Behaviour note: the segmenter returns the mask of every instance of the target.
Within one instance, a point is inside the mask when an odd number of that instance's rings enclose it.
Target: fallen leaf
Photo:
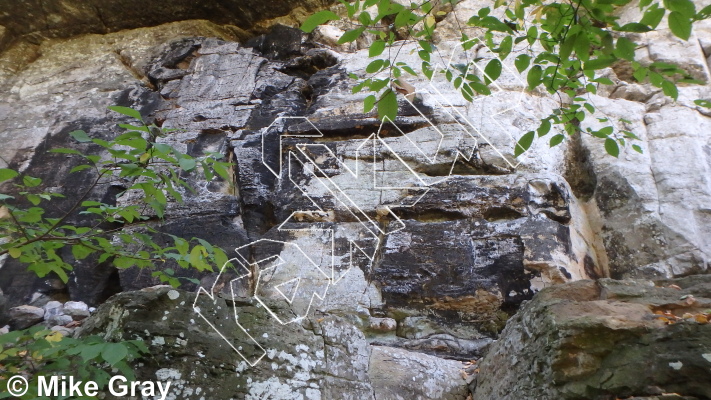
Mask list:
[[[679,286],[674,284],[671,284],[666,287],[668,288],[673,288],[671,289],[681,290],[681,286],[680,288]]]
[[[695,316],[695,318],[696,322],[702,324],[706,324],[709,322],[708,317],[702,314],[699,314]]]
[[[65,327],[70,328],[72,328],[80,326],[83,323],[80,321],[73,321],[66,324]]]
[[[659,316],[655,317],[658,318],[658,319],[666,324],[670,324],[672,322],[669,319],[663,316]]]

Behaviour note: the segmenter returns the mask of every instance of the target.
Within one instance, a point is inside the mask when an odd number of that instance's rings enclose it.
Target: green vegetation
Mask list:
[[[30,376],[28,390],[20,399],[33,399],[50,400],[45,396],[38,396],[38,377],[42,375],[73,376],[82,381],[92,381],[96,383],[99,390],[105,388],[111,376],[108,371],[117,370],[130,381],[135,380],[135,375],[128,362],[148,353],[148,349],[141,340],[133,340],[116,343],[108,342],[98,336],[92,336],[76,339],[62,336],[59,332],[50,331],[38,326],[24,330],[11,332],[0,336],[0,363],[2,367],[1,379],[5,380],[14,375]],[[3,390],[0,394],[0,398],[14,398],[8,391]],[[71,397],[64,396],[59,399],[67,399]]]
[[[151,268],[172,260],[182,268],[194,268],[200,271],[212,270],[225,264],[228,258],[223,250],[199,238],[186,239],[167,234],[171,246],[160,246],[155,239],[163,234],[148,224],[163,219],[169,201],[182,202],[184,192],[193,190],[186,180],[187,175],[200,170],[208,182],[218,177],[230,181],[228,171],[229,163],[221,161],[222,154],[210,154],[195,158],[159,141],[170,131],[145,122],[136,110],[116,106],[109,109],[137,120],[139,124],[119,124],[126,132],[111,140],[92,138],[85,131],[75,131],[70,134],[78,143],[76,148],[58,148],[50,151],[83,159],[82,163],[70,170],[70,179],[81,171],[91,171],[91,183],[60,217],[48,217],[48,210],[55,208],[53,203],[66,196],[43,187],[43,180],[6,168],[0,169],[0,183],[13,186],[12,195],[0,193],[0,256],[6,254],[20,261],[40,277],[54,274],[66,282],[74,261],[95,257],[95,263],[111,262],[116,268],[142,267]],[[102,389],[111,377],[107,371],[116,370],[129,379],[135,378],[128,362],[148,353],[144,342],[133,340],[115,343],[93,336],[76,339],[37,326],[21,331],[14,331],[0,336],[0,380],[7,381],[12,375],[22,374],[30,379],[30,390],[21,399],[37,399],[37,377],[45,375],[72,376],[84,381],[95,381]],[[126,190],[103,202],[89,200],[96,189],[113,183],[127,186]],[[153,271],[153,276],[176,287],[180,285],[180,279],[171,268]],[[80,149],[98,149],[102,155],[86,153]],[[62,257],[65,248],[71,251],[70,261]],[[0,398],[12,397],[3,391]]]
[[[460,40],[463,48],[468,51],[484,44],[497,56],[486,63],[482,74],[477,74],[473,64],[482,60],[473,59],[466,65],[451,65],[439,70],[435,58],[440,56],[434,37],[438,22],[451,13],[458,0],[424,1],[405,6],[388,0],[367,0],[348,3],[342,0],[347,15],[341,16],[331,11],[321,11],[308,18],[301,29],[309,33],[319,25],[335,20],[342,20],[352,26],[339,40],[341,44],[355,41],[364,34],[372,34],[375,40],[369,47],[369,56],[374,58],[366,68],[367,77],[350,76],[357,81],[352,91],[368,90],[374,93],[364,99],[364,112],[377,108],[379,117],[394,120],[398,111],[396,92],[393,84],[401,86],[399,80],[406,74],[417,76],[421,74],[432,80],[434,73],[441,74],[469,101],[478,96],[491,94],[490,85],[501,76],[503,60],[514,56],[514,66],[528,84],[528,90],[538,90],[557,95],[560,104],[551,114],[543,118],[538,128],[523,135],[516,146],[515,155],[520,155],[530,147],[534,138],[548,135],[556,125],[563,128],[549,139],[550,146],[556,146],[572,135],[583,133],[602,139],[607,153],[617,158],[621,146],[630,145],[635,151],[642,152],[641,147],[633,142],[640,140],[633,132],[618,128],[607,118],[594,115],[602,124],[610,124],[598,130],[580,128],[582,120],[596,113],[596,107],[588,96],[597,92],[600,85],[613,85],[612,80],[600,74],[605,68],[624,64],[632,69],[634,79],[639,82],[650,83],[675,100],[678,96],[677,84],[699,83],[680,67],[669,63],[655,62],[645,64],[637,59],[635,35],[657,29],[666,15],[670,32],[684,40],[689,40],[694,22],[711,17],[711,5],[698,11],[692,0],[640,0],[637,5],[642,16],[638,21],[620,24],[618,15],[623,7],[636,5],[630,0],[579,0],[557,1],[533,0],[495,0],[490,7],[484,7],[462,25],[482,28],[484,33],[481,38],[471,38],[462,33]],[[402,47],[409,43],[415,43],[421,63],[416,66],[398,60]]]
[[[41,278],[52,272],[66,282],[73,266],[59,255],[62,248],[69,247],[74,260],[81,260],[93,255],[98,255],[97,264],[109,261],[118,268],[151,267],[172,259],[182,268],[195,268],[201,271],[212,270],[213,266],[222,266],[228,259],[223,251],[198,238],[190,240],[170,235],[173,246],[165,247],[156,244],[155,236],[161,234],[146,223],[150,220],[163,218],[169,199],[182,203],[185,191],[194,191],[185,179],[186,174],[201,169],[206,180],[210,181],[217,176],[229,181],[228,163],[221,161],[222,154],[208,154],[197,159],[158,140],[170,132],[153,125],[145,124],[140,114],[133,109],[114,106],[113,111],[132,117],[139,121],[139,125],[119,124],[126,132],[109,141],[90,137],[85,131],[75,131],[70,134],[78,143],[78,148],[99,145],[106,155],[86,154],[74,148],[58,148],[49,151],[82,158],[85,162],[71,169],[70,175],[86,170],[93,170],[92,183],[63,216],[52,218],[44,216],[53,199],[66,197],[60,193],[43,189],[41,178],[21,174],[11,169],[0,169],[0,183],[11,180],[16,189],[15,196],[0,193],[0,201],[9,217],[0,219],[0,256],[7,254],[25,264]],[[95,188],[115,183],[121,186],[129,182],[129,188],[106,202],[86,200]],[[163,281],[175,286],[181,284],[171,268],[153,273]],[[90,223],[81,226],[71,222],[79,217],[90,217]],[[119,226],[108,230],[102,228],[108,225]]]

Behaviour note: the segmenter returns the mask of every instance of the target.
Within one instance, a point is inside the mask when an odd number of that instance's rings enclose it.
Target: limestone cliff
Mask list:
[[[711,98],[707,57],[711,55],[711,24],[701,20],[687,43],[663,30],[637,36],[645,60],[683,63],[704,85],[680,85],[678,102],[650,86],[633,83],[620,65],[605,72],[616,84],[593,97],[600,116],[625,118],[624,128],[640,136],[643,155],[626,149],[617,159],[607,155],[594,137],[574,138],[551,150],[543,140],[517,160],[512,157],[516,140],[557,104],[545,93],[529,92],[512,71],[494,95],[467,102],[444,81],[412,80],[413,86],[432,88],[412,102],[402,96],[397,121],[382,125],[375,115],[362,113],[363,94],[353,94],[350,74],[363,75],[368,61],[367,40],[350,47],[332,45],[340,30],[337,22],[308,36],[289,26],[328,2],[178,1],[167,7],[150,3],[53,0],[0,5],[0,37],[0,167],[8,166],[42,178],[70,201],[88,185],[90,170],[67,177],[73,161],[48,149],[74,146],[67,133],[80,128],[97,137],[113,137],[123,119],[105,109],[111,105],[132,106],[160,126],[179,129],[163,140],[195,156],[217,151],[233,162],[232,181],[189,178],[198,191],[181,204],[171,204],[163,221],[153,223],[161,231],[187,238],[197,236],[249,260],[302,260],[283,264],[282,274],[259,292],[256,275],[241,280],[235,273],[180,271],[216,297],[197,297],[220,321],[232,306],[249,317],[269,358],[250,372],[237,353],[226,353],[209,326],[191,308],[198,285],[187,284],[173,292],[163,289],[118,294],[91,323],[91,329],[105,330],[114,314],[138,315],[135,321],[121,320],[126,333],[180,350],[161,361],[172,362],[188,352],[185,370],[169,371],[185,383],[181,398],[201,398],[207,390],[218,390],[205,398],[287,398],[467,399],[472,376],[461,361],[479,358],[520,305],[545,287],[586,278],[671,278],[707,272],[711,255],[710,112],[692,101]],[[12,258],[0,258],[0,286],[10,306],[51,299],[83,301],[95,307],[119,292],[145,289],[158,283],[147,270],[120,270],[90,258],[77,262],[67,285],[52,277],[40,279]],[[263,309],[248,298],[255,290],[284,315],[296,312],[296,306],[283,308],[284,293],[276,289],[290,283],[290,277],[303,277],[304,287],[323,294],[305,320],[283,326],[267,324]],[[451,16],[439,21],[439,49],[457,60],[457,24]],[[206,354],[201,367],[216,378],[195,383],[189,369]],[[482,2],[462,1],[454,11],[466,20]],[[93,191],[90,198],[101,199],[126,187],[119,184]],[[150,310],[177,311],[167,319]],[[409,382],[431,379],[415,391]],[[142,371],[157,374],[160,362]],[[405,48],[402,59],[416,58]]]

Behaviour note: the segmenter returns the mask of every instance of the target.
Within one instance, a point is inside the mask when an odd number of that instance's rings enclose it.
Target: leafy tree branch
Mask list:
[[[369,57],[373,58],[366,68],[364,77],[350,75],[356,82],[353,93],[367,90],[374,93],[364,98],[364,113],[376,109],[380,118],[394,120],[398,111],[396,88],[402,87],[403,73],[432,79],[435,74],[441,74],[469,101],[492,93],[490,87],[502,74],[502,62],[514,53],[518,53],[513,62],[517,71],[525,77],[528,91],[541,91],[557,95],[560,104],[550,115],[542,118],[537,129],[524,134],[516,145],[514,155],[518,156],[529,149],[535,138],[549,135],[554,125],[559,127],[548,143],[555,147],[571,135],[586,134],[602,139],[607,153],[617,158],[621,148],[630,145],[633,150],[641,153],[637,135],[625,129],[616,128],[620,122],[600,115],[589,95],[597,93],[600,85],[614,85],[603,73],[606,68],[622,64],[630,65],[636,82],[649,83],[674,100],[678,98],[678,84],[701,84],[680,66],[662,62],[645,63],[637,59],[637,45],[632,38],[636,35],[657,29],[666,15],[668,29],[681,40],[689,40],[694,22],[711,17],[711,5],[698,10],[692,0],[642,0],[636,3],[642,15],[639,20],[620,25],[618,14],[622,8],[635,3],[631,0],[496,0],[491,7],[483,7],[467,21],[466,26],[483,28],[484,32],[480,38],[469,38],[460,27],[460,45],[466,52],[484,45],[495,55],[481,69],[479,65],[484,59],[475,56],[463,64],[440,66],[433,62],[433,57],[439,55],[438,43],[433,39],[439,20],[454,12],[459,0],[424,1],[407,6],[387,0],[367,0],[351,2],[341,1],[347,12],[343,17],[330,10],[319,11],[304,22],[302,28],[306,33],[333,20],[357,21],[356,28],[346,31],[339,39],[338,44],[352,42],[364,35],[372,35],[373,41],[369,48]],[[401,48],[414,41],[421,64],[414,67],[398,60]],[[600,129],[582,128],[585,118],[593,116],[606,126]],[[696,105],[709,105],[708,100],[698,99]],[[394,56],[390,50],[395,45],[401,46]],[[515,48],[524,43],[524,50]],[[481,76],[474,72],[483,69]]]

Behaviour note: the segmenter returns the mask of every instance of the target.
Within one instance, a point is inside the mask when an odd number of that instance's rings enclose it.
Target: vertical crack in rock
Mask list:
[[[593,197],[597,183],[597,178],[592,163],[590,152],[583,144],[579,133],[570,137],[568,150],[566,155],[567,159],[564,177],[570,186],[575,196],[580,200],[584,202],[588,201]]]

